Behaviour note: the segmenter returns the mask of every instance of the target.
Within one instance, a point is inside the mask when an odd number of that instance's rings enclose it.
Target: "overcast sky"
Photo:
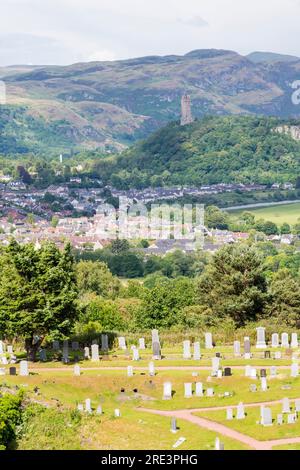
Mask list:
[[[230,49],[245,54],[257,50],[277,52],[300,56],[300,0],[111,0],[0,0],[0,65],[23,64],[69,64],[83,61],[120,59],[150,55],[183,54],[195,49],[208,48]]]

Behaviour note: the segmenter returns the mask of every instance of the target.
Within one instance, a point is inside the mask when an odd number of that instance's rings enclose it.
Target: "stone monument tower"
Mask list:
[[[185,94],[182,96],[181,103],[181,125],[183,126],[189,124],[191,124],[193,122],[193,118],[191,110],[191,100],[189,95]]]

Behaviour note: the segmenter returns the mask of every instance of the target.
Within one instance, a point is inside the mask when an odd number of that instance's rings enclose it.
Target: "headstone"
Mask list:
[[[233,409],[231,408],[227,408],[226,413],[226,420],[233,420]]]
[[[156,360],[160,360],[161,358],[161,349],[159,337],[158,330],[152,330],[152,347],[153,359]]]
[[[266,369],[261,369],[260,372],[260,377],[262,378],[263,377],[267,377],[267,373]]]
[[[251,377],[252,367],[250,365],[246,365],[248,366],[245,366],[245,377]]]
[[[91,401],[90,399],[86,399],[85,402],[85,411],[88,413],[92,413]]]
[[[144,338],[140,338],[139,341],[139,349],[144,350],[146,349],[145,343],[145,339]]]
[[[245,419],[245,412],[243,403],[239,403],[238,407],[237,405],[237,410],[236,419],[239,420]]]
[[[249,356],[251,353],[251,346],[250,339],[249,337],[245,337],[244,340],[244,352],[245,356],[249,357]]]
[[[94,362],[98,362],[99,360],[99,346],[97,344],[93,344],[91,347],[91,352],[92,356],[91,361]]]
[[[133,361],[139,361],[140,359],[139,351],[136,347],[134,350],[133,348]]]
[[[276,360],[280,360],[282,357],[282,353],[280,351],[276,351],[274,357]]]
[[[133,377],[134,375],[133,368],[132,366],[128,366],[127,369],[127,376],[129,377]]]
[[[100,404],[97,408],[96,413],[98,415],[102,415],[103,413],[102,407]]]
[[[172,447],[172,448],[176,449],[186,441],[186,438],[182,437],[180,437],[175,443]]]
[[[193,346],[194,350],[193,354],[193,358],[196,362],[197,361],[201,359],[201,353],[200,342],[195,342]]]
[[[63,344],[63,361],[64,363],[68,363],[69,361],[69,350],[68,341],[64,341]]]
[[[212,376],[216,376],[220,367],[220,359],[217,357],[213,357],[212,360]]]
[[[270,376],[272,377],[276,377],[277,375],[277,368],[276,366],[272,366],[270,369]]]
[[[80,376],[81,374],[80,367],[77,363],[74,367],[74,376]]]
[[[79,412],[83,412],[84,410],[84,405],[83,404],[79,404],[77,405],[77,409]]]
[[[279,346],[279,335],[277,333],[273,333],[275,334],[272,334],[271,340],[272,344],[271,343],[272,348],[278,348]]]
[[[249,390],[251,390],[249,391],[253,393],[257,392],[257,385],[255,384],[251,384]]]
[[[163,400],[168,400],[172,398],[172,386],[171,382],[165,382],[163,385]]]
[[[90,351],[89,347],[85,347],[84,350],[84,358],[85,360],[89,360],[90,358]]]
[[[214,395],[214,389],[212,388],[208,388],[206,391],[206,396],[209,397],[213,397]]]
[[[7,348],[7,353],[9,354],[13,354],[13,346],[12,345],[8,345]]]
[[[264,349],[267,347],[265,339],[265,328],[261,327],[259,327],[256,329],[257,333],[257,339],[256,348],[259,349]]]
[[[267,359],[271,359],[271,351],[265,351],[264,354],[264,358]]]
[[[221,442],[219,438],[216,438],[215,443],[215,450],[218,451],[224,450],[224,443]]]
[[[298,337],[297,333],[292,333],[291,340],[291,348],[296,349],[298,348]]]
[[[234,356],[236,357],[240,357],[241,353],[240,346],[240,341],[234,341]]]
[[[277,414],[277,425],[282,425],[283,423],[283,415],[281,414]]]
[[[290,403],[289,398],[284,398],[282,401],[282,414],[290,413]]]
[[[294,424],[296,422],[297,418],[296,414],[294,413],[290,413],[292,414],[288,414],[287,419],[287,424]]]
[[[295,402],[295,410],[298,414],[300,411],[300,399],[296,399]]]
[[[72,342],[72,350],[74,351],[78,351],[79,349],[79,343],[77,341],[73,341],[75,342]]]
[[[183,359],[191,359],[191,355],[190,342],[189,340],[183,342]]]
[[[45,362],[47,361],[47,353],[45,349],[42,349],[39,351],[39,355],[40,361]]]
[[[230,367],[225,367],[224,370],[224,376],[226,377],[230,377],[232,375],[232,371]]]
[[[4,345],[3,341],[0,340],[0,355],[3,354],[4,354]]]
[[[0,368],[0,376],[4,376],[6,373],[6,372],[5,368]]]
[[[268,408],[264,406],[262,408],[261,424],[264,426],[271,426],[273,423],[272,416],[272,412],[271,408]]]
[[[150,362],[149,365],[149,375],[152,377],[156,376],[155,375],[155,366],[153,362]]]
[[[59,341],[53,341],[52,345],[52,349],[55,351],[58,351],[60,349],[60,345]]]
[[[114,414],[115,417],[117,418],[121,417],[121,413],[119,409],[115,409]]]
[[[213,347],[212,334],[208,332],[206,333],[205,334],[205,349],[213,349]]]
[[[195,393],[196,397],[203,397],[203,384],[199,382],[198,381],[195,385],[196,389],[195,387]]]
[[[282,333],[281,338],[281,347],[284,348],[289,348],[289,335],[286,333]]]
[[[173,433],[177,433],[177,422],[176,418],[173,417],[171,420],[171,432]]]
[[[118,343],[119,349],[124,350],[126,350],[127,346],[126,348],[126,341],[125,337],[118,337]]]
[[[223,376],[222,370],[220,368],[217,372],[217,378],[222,378]]]
[[[27,376],[29,375],[28,366],[28,362],[26,361],[21,361],[20,364],[20,370],[19,375],[22,376]]]
[[[17,374],[16,367],[10,367],[9,370],[9,375],[14,376],[18,375]]]
[[[257,379],[257,372],[256,368],[251,368],[251,372],[250,377],[252,379]]]
[[[187,398],[191,398],[192,396],[192,383],[185,383],[184,386],[184,397]]]
[[[104,334],[102,334],[101,337],[101,350],[103,351],[107,351],[109,350],[109,346],[108,335]]]
[[[292,378],[294,378],[298,377],[299,373],[299,365],[297,363],[293,363],[291,366],[291,372],[290,374]]]
[[[7,365],[8,363],[8,361],[6,356],[3,356],[1,359],[1,361],[3,365]]]
[[[265,392],[266,391],[268,390],[267,382],[267,378],[266,377],[262,377],[261,380],[261,391]]]

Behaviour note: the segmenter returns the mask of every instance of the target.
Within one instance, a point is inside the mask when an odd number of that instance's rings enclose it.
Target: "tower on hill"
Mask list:
[[[193,118],[191,110],[191,100],[189,95],[186,94],[182,96],[181,103],[181,125],[183,126],[189,124],[190,124],[194,121]]]

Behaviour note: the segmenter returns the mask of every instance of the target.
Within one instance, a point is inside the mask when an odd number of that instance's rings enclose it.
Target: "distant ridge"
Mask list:
[[[248,59],[254,63],[261,63],[265,62],[266,63],[287,62],[292,62],[299,61],[300,59],[299,57],[290,55],[280,54],[279,53],[256,51],[257,52],[253,52],[246,56]]]

